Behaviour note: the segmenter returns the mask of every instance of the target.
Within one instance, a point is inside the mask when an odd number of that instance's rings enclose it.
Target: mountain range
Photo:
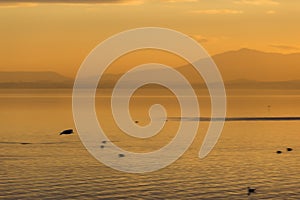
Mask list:
[[[230,51],[212,56],[221,73],[227,88],[250,88],[257,89],[261,88],[280,89],[300,89],[300,53],[289,54],[269,53],[248,49],[242,49],[235,51]],[[12,72],[0,72],[0,88],[69,88],[73,87],[74,79],[66,77],[58,73],[49,71],[37,72],[22,72],[18,71]],[[200,76],[194,74],[191,65],[178,67],[176,69],[181,73],[194,85],[198,87],[206,87]],[[113,87],[115,82],[120,78],[122,74],[105,74],[101,79],[101,87],[108,88]],[[159,73],[163,75],[165,70],[160,69]],[[176,85],[175,80],[174,83]]]
[[[17,71],[3,72],[4,71],[0,72],[0,88],[69,88],[73,87],[73,82],[75,81],[71,78],[66,77],[58,73],[49,71],[35,72],[21,71]]]

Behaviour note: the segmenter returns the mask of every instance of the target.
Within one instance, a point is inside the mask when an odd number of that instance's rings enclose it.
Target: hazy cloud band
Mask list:
[[[115,4],[113,3],[119,4],[136,2],[138,1],[132,0],[1,0],[0,3],[1,4],[6,4],[23,3],[75,3],[86,4],[90,3],[105,4]]]

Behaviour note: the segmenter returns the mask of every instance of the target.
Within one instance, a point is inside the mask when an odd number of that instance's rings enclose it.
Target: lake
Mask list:
[[[54,90],[50,89],[44,90],[22,89],[9,90],[1,89],[0,94],[0,117],[1,121],[0,138],[0,199],[7,199],[167,199],[300,199],[300,121],[230,121],[226,122],[221,136],[217,144],[210,154],[204,159],[199,159],[198,154],[209,123],[201,120],[197,136],[192,144],[182,157],[167,167],[154,172],[138,174],[125,173],[109,168],[90,155],[81,142],[75,129],[72,113],[72,91],[66,89]],[[300,90],[232,90],[228,92],[227,117],[277,117],[300,116]],[[126,135],[117,127],[111,115],[109,91],[98,91],[96,99],[96,104],[98,119],[111,140],[117,145],[129,151],[140,152],[149,152],[161,148],[173,138],[179,125],[180,121],[167,121],[165,126],[159,134],[149,139],[137,139]],[[132,118],[139,121],[139,125],[143,126],[149,123],[148,110],[150,105],[154,103],[162,103],[168,112],[168,116],[175,117],[180,116],[178,104],[175,98],[168,93],[152,90],[148,96],[143,93],[135,95],[130,106],[132,113]],[[201,116],[210,117],[210,99],[205,92],[200,91],[198,99],[200,103]],[[75,134],[59,136],[59,132],[70,127],[75,130]],[[256,194],[247,195],[247,186],[256,188]],[[293,148],[291,152],[286,151],[287,146]],[[276,154],[276,150],[282,150],[283,154]]]

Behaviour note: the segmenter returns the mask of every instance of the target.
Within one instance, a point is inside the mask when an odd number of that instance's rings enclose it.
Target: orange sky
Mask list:
[[[34,1],[18,0],[4,1],[0,2],[0,71],[24,70],[55,71],[68,76],[74,76],[82,61],[97,44],[113,34],[132,28],[150,26],[156,26],[174,29],[191,36],[199,41],[211,55],[233,49],[248,48],[274,52],[287,53],[300,52],[300,1],[290,0],[217,0],[213,1],[205,0],[146,0],[142,1],[130,0],[87,0],[85,5],[79,0],[47,0]],[[51,4],[47,2],[56,2]]]

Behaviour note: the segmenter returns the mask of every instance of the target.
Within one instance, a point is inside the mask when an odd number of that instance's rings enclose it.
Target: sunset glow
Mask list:
[[[17,0],[13,1],[0,1],[0,22],[1,26],[0,37],[0,70],[5,71],[55,71],[70,77],[74,77],[81,63],[90,51],[99,43],[112,35],[122,31],[134,28],[152,26],[170,28],[181,32],[192,37],[205,47],[211,55],[243,48],[247,48],[267,52],[274,52],[286,54],[300,52],[300,28],[298,24],[300,17],[300,5],[298,1],[288,0],[233,0],[227,1],[219,0],[215,1],[189,0],[166,1],[160,0],[152,1],[148,0],[140,1],[121,0],[101,1],[94,0],[86,1],[59,0],[55,1]]]

